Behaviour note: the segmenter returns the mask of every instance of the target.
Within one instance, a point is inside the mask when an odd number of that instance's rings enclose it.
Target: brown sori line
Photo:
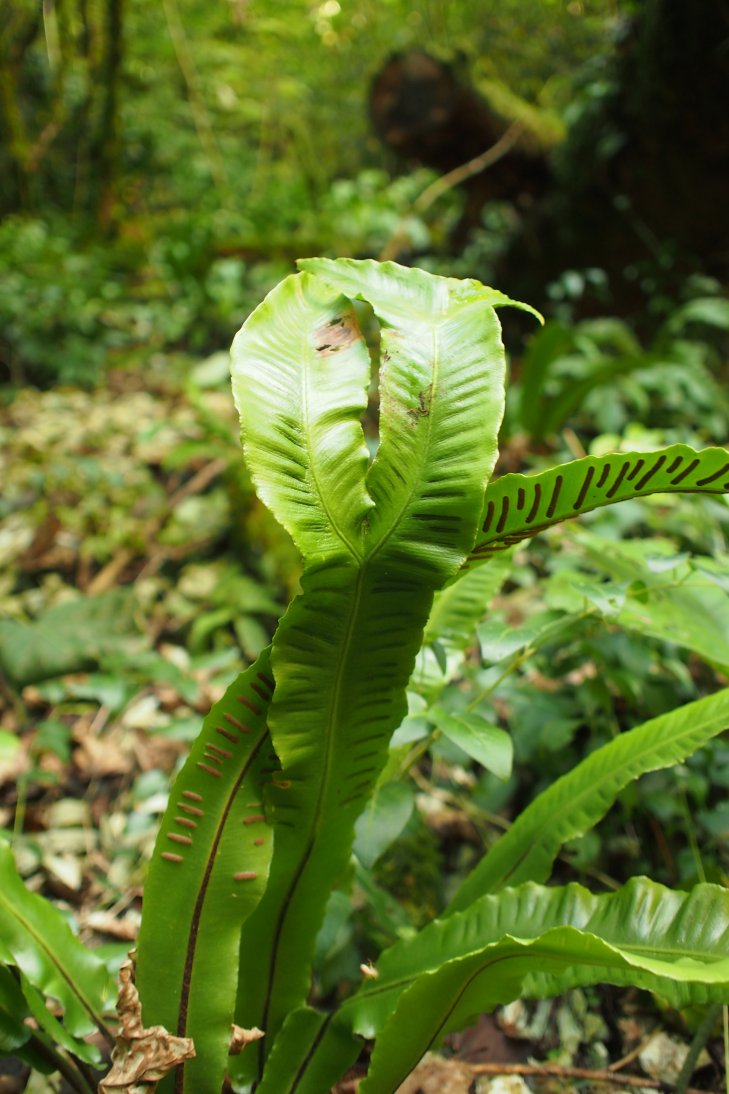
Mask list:
[[[204,754],[206,760],[208,760],[212,763],[214,763],[221,767],[223,766],[223,760],[214,754],[210,754],[206,751]],[[206,749],[210,746],[206,745]]]
[[[196,766],[217,778],[221,778],[221,772],[201,762],[197,762]]]
[[[179,809],[184,811],[195,816],[203,817],[204,813],[201,809],[191,806],[181,802],[178,807]]]
[[[489,501],[487,505],[486,516],[481,530],[485,533],[489,531],[494,515],[494,505],[493,501]]]
[[[183,862],[183,857],[177,854],[165,851],[161,853],[161,858],[171,862],[178,863]]]
[[[496,527],[497,534],[500,534],[503,530],[507,521],[510,501],[508,495],[505,495],[502,500],[500,517]]]
[[[259,685],[254,682],[252,682],[250,686],[253,691],[265,702],[268,702],[270,698],[270,694],[266,691]]]
[[[203,799],[201,795],[192,791],[184,790],[181,795],[193,801],[201,802]]]
[[[665,462],[666,457],[664,455],[659,457],[649,469],[635,485],[637,491],[639,491],[645,488],[650,479],[657,473]]]
[[[627,475],[627,481],[632,481],[641,470],[645,463],[645,459],[639,458],[634,466],[631,470]]]
[[[228,759],[232,759],[232,753],[216,745],[211,743],[207,743],[206,748],[210,751],[219,756]]]
[[[181,817],[174,817],[175,822],[181,825],[195,830],[198,826],[196,822],[187,818]]]
[[[523,487],[519,487],[517,491],[517,499],[516,504],[517,510],[521,511],[524,507],[526,499],[526,493]]]
[[[167,838],[175,842],[187,845],[192,845],[192,840],[190,837],[181,835],[177,833],[172,832],[167,834]]]
[[[677,456],[666,469],[667,473],[669,474],[678,469],[683,461],[683,456]]]
[[[724,475],[729,469],[729,462],[713,474],[705,477],[697,481],[696,486],[703,487],[715,481]]]
[[[253,880],[258,877],[258,873],[255,871],[246,871],[235,873],[233,876],[235,881],[242,881]]]
[[[531,524],[538,512],[541,504],[542,493],[541,484],[535,482],[534,487],[534,497],[531,508],[525,519],[527,524]]]
[[[615,496],[630,466],[630,462],[625,460],[622,464],[615,481],[606,493],[606,497],[611,498]]]
[[[612,465],[610,463],[606,463],[602,469],[596,485],[598,488],[602,488],[607,480],[612,469]]]
[[[221,727],[215,727],[215,732],[222,736],[231,742],[235,744],[239,743],[239,739],[235,735]]]
[[[586,471],[582,485],[576,500],[573,505],[573,509],[578,510],[582,506],[594,476],[595,470],[594,466],[590,466]]]
[[[560,474],[556,476],[555,483],[552,495],[546,511],[546,515],[548,518],[552,518],[554,514],[562,486],[564,481],[563,476]]]
[[[671,485],[677,485],[687,477],[700,463],[700,459],[694,459],[677,475],[671,480]]]
[[[243,818],[242,823],[246,825],[256,823],[265,822],[265,815],[261,814],[256,814]]]
[[[266,841],[264,837],[259,837],[253,840],[254,847],[255,846],[260,846],[264,845]]]
[[[256,673],[258,679],[266,685],[273,692],[275,685],[274,681],[263,673]]]
[[[186,1034],[189,999],[189,993],[199,925],[205,899],[218,848],[230,810],[245,774],[261,745],[262,740],[253,746],[252,753],[243,766],[232,789],[227,798],[207,860],[203,877],[199,887],[192,916],[182,979],[181,994],[178,1013],[177,1030],[178,1037]],[[175,1091],[182,1091],[184,1084],[184,1065],[178,1069],[178,1075],[175,1079]],[[211,769],[210,773],[219,778],[219,773]]]
[[[242,723],[231,714],[225,713],[223,717],[231,725],[242,733],[247,733],[251,732],[251,728]]]
[[[260,716],[264,713],[262,710],[245,697],[239,695],[237,698],[239,702],[252,712],[255,716]]]

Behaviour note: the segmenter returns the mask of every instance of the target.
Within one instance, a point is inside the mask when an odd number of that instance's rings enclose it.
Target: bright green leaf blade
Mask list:
[[[38,1029],[44,1032],[49,1043],[54,1045],[82,1061],[97,1066],[102,1063],[102,1055],[95,1045],[74,1037],[65,1027],[62,1021],[53,1014],[41,992],[34,987],[27,977],[21,973],[21,986],[28,1007]]]
[[[17,966],[32,985],[45,995],[59,1001],[63,1009],[63,1024],[72,1038],[79,1040],[98,1029],[105,1031],[111,1040],[103,1018],[104,1007],[114,994],[113,984],[105,967],[73,934],[60,912],[42,897],[27,890],[16,868],[9,844],[0,841],[0,960]]]
[[[512,567],[512,557],[505,551],[492,561],[488,567],[475,569],[437,593],[426,629],[425,642],[440,641],[447,651],[463,651],[473,642],[475,629],[486,613],[490,602],[497,594],[508,577]]]
[[[728,688],[651,720],[621,735],[594,752],[540,795],[522,812],[508,832],[501,836],[463,883],[448,910],[459,911],[482,895],[529,880],[542,881],[548,878],[554,861],[563,843],[584,833],[605,815],[622,789],[641,775],[680,762],[713,737],[729,726],[729,692]]]
[[[362,865],[367,868],[371,868],[382,854],[403,830],[412,813],[414,802],[414,793],[410,783],[390,781],[377,788],[371,797],[364,812],[358,818],[355,829],[355,840],[353,850]]]
[[[389,738],[406,713],[405,692],[435,590],[462,565],[472,544],[483,490],[496,455],[496,435],[503,407],[503,349],[487,290],[384,263],[306,260],[305,269],[340,292],[368,299],[383,322],[384,367],[381,382],[380,447],[366,481],[376,506],[363,521],[365,548],[361,558],[323,537],[317,564],[308,566],[302,579],[303,594],[288,612],[274,639],[273,668],[277,690],[270,717],[271,736],[283,766],[279,789],[272,795],[275,848],[267,894],[243,931],[237,1022],[268,1031],[258,1051],[259,1066],[287,1015],[305,1000],[309,985],[313,942],[322,920],[329,893],[349,863],[355,824],[385,763]],[[275,307],[260,317],[271,324],[265,339],[277,339]],[[286,402],[296,404],[302,394],[294,385]],[[321,458],[310,445],[305,460]],[[331,496],[347,484],[336,481]]]
[[[449,682],[461,672],[465,652],[475,641],[475,629],[488,610],[488,605],[510,573],[512,559],[507,551],[490,561],[490,566],[476,568],[437,593],[426,629],[423,647],[418,656],[410,687],[433,702]]]
[[[346,1026],[329,1016],[308,1007],[302,1007],[288,1016],[273,1050],[267,1060],[265,1076],[256,1088],[257,1094],[319,1094],[332,1088],[355,1061],[361,1050],[361,1043]]]
[[[461,1028],[478,1014],[523,995],[555,994],[573,986],[599,983],[631,984],[659,992],[675,1005],[729,1000],[729,893],[717,886],[699,886],[692,894],[675,893],[644,879],[635,879],[618,893],[596,897],[575,884],[559,890],[528,885],[483,899],[463,913],[433,924],[416,939],[393,946],[379,961],[379,979],[342,1008],[362,1035],[379,1034],[363,1094],[389,1094],[406,1077],[424,1053],[450,1031]]]
[[[268,886],[261,903],[243,929],[237,1024],[266,1030],[267,1036],[257,1047],[259,1068],[286,1016],[306,1000],[314,945],[330,892],[349,865],[356,820],[367,803],[388,756],[389,739],[407,712],[405,691],[433,597],[415,581],[386,572],[367,561],[361,569],[338,561],[304,571],[301,596],[291,605],[274,638],[272,664],[277,687],[268,722],[282,771],[271,793],[269,814],[274,825],[274,852]],[[243,1053],[239,1067],[247,1074],[252,1058]]]
[[[277,767],[266,725],[273,683],[270,677],[270,652],[267,648],[250,668],[240,675],[207,716],[185,766],[175,780],[145,887],[144,915],[139,939],[136,977],[146,1025],[161,1024],[172,1034],[194,1038],[196,1057],[184,1064],[184,1091],[220,1090],[225,1070],[236,995],[238,955],[241,925],[257,904],[265,888],[271,850],[271,834],[263,816],[262,785],[273,777]]]
[[[246,460],[260,496],[291,534],[305,558],[315,559],[342,553],[356,557],[362,552],[364,519],[372,505],[364,483],[369,460],[360,419],[366,407],[371,362],[351,304],[314,277],[305,274],[288,277],[272,291],[248,319],[234,340],[232,351],[233,392],[240,416]]]
[[[509,734],[504,730],[488,722],[480,715],[474,712],[450,712],[437,705],[429,710],[427,716],[434,721],[440,731],[486,769],[502,780],[508,780],[511,774],[513,761],[513,745]]]
[[[568,926],[592,933],[611,945],[641,953],[651,952],[667,961],[679,955],[712,962],[726,958],[729,932],[729,892],[716,885],[698,885],[691,893],[675,892],[646,878],[633,878],[616,893],[595,895],[577,883],[551,888],[529,883],[481,898],[462,912],[434,921],[412,938],[401,940],[384,951],[377,964],[378,979],[362,987],[356,997],[342,1006],[353,1026],[363,1036],[374,1037],[389,1019],[401,994],[420,977],[436,971],[442,965],[499,942],[507,934],[524,939],[534,939],[555,928]],[[578,983],[583,973],[576,969],[574,982],[567,970],[559,971],[560,983],[553,982],[547,970],[535,963],[524,989],[542,998]],[[686,1005],[691,994],[701,1003],[712,997],[674,983],[667,985],[667,997],[678,1006]]]
[[[576,538],[599,574],[609,574],[616,582],[615,590],[601,582],[598,597],[590,597],[591,604],[609,617],[612,623],[644,635],[677,644],[698,654],[712,664],[729,665],[729,589],[723,589],[700,570],[701,558],[687,559],[683,556],[650,557],[650,544],[610,542],[582,528]],[[558,603],[551,589],[559,584],[552,578],[548,592],[550,602]],[[573,572],[578,593],[581,574]],[[569,590],[569,574],[562,578]],[[608,596],[614,591],[615,595],[612,604]]]
[[[479,564],[498,551],[564,520],[600,507],[628,499],[663,492],[693,492],[720,494],[729,492],[729,450],[722,448],[709,448],[697,451],[684,445],[676,445],[659,451],[638,453],[615,453],[600,457],[590,456],[531,476],[506,475],[489,484],[485,493],[479,533],[465,569]]]
[[[381,322],[380,445],[366,480],[375,508],[369,518],[367,550],[439,587],[458,569],[473,543],[476,514],[497,455],[497,435],[504,408],[504,353],[499,324],[491,303],[493,292],[475,282],[462,282],[387,263],[371,261],[308,259],[299,264],[347,295],[368,300]]]

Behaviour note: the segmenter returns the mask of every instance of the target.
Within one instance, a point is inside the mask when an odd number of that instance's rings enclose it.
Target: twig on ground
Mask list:
[[[592,1069],[552,1064],[507,1064],[490,1063],[486,1064],[468,1064],[469,1069],[476,1075],[513,1075],[584,1080],[596,1083],[604,1083],[631,1088],[647,1089],[668,1092],[673,1090],[673,1085],[661,1081],[634,1075],[627,1075],[610,1069]],[[685,1094],[707,1094],[694,1088],[686,1088]]]
[[[203,490],[227,468],[227,461],[221,457],[205,465],[167,499],[163,511],[146,523],[141,534],[143,547],[136,549],[124,547],[101,569],[89,583],[85,591],[90,595],[98,595],[113,586],[129,563],[150,547],[152,542],[178,505],[186,498]]]

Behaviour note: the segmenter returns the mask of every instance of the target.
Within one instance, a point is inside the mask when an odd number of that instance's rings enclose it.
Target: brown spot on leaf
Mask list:
[[[317,352],[324,356],[336,353],[349,346],[361,337],[354,312],[349,312],[332,320],[314,332],[314,345]]]
[[[418,392],[418,405],[408,410],[407,414],[411,421],[416,422],[420,418],[429,416],[431,407],[432,397],[432,384],[424,391],[422,390]]]

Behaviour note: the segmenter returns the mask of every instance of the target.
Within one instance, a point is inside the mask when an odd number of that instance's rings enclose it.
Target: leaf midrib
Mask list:
[[[340,652],[330,706],[330,713],[325,723],[324,737],[326,742],[324,753],[322,776],[319,781],[308,841],[300,857],[299,865],[281,902],[281,912],[276,928],[269,963],[268,982],[262,1010],[262,1027],[266,1028],[273,998],[278,966],[277,956],[286,930],[289,913],[294,896],[305,871],[315,845],[317,836],[321,829],[325,801],[329,793],[329,784],[333,759],[333,744],[339,719],[345,672],[353,640],[357,631],[356,623],[359,617],[362,599],[362,589],[367,568],[367,560],[359,567],[354,588],[346,634],[339,648]],[[263,1048],[261,1044],[259,1051],[262,1059]]]
[[[305,436],[309,439],[308,444],[311,456],[308,463],[312,481],[322,509],[332,530],[358,565],[362,559],[362,553],[348,538],[340,527],[327,502],[325,491],[321,487],[318,471],[319,462],[313,441],[314,433],[311,426],[310,411],[309,384],[314,350],[307,340],[306,349],[306,365],[301,371],[301,392],[302,414]],[[296,283],[296,290],[303,310],[305,306],[303,287],[300,279]],[[352,455],[347,453],[347,459]],[[364,433],[362,439],[364,444]]]
[[[413,476],[412,485],[397,513],[393,518],[390,526],[367,552],[368,561],[374,560],[383,549],[398,528],[405,512],[410,505],[417,492],[418,487],[422,485],[422,477],[420,473],[426,462],[431,446],[433,407],[439,392],[440,362],[439,329],[443,322],[431,325],[432,353],[433,368],[432,373],[432,396],[430,410],[427,416],[426,437],[419,449],[418,474]],[[378,507],[375,503],[375,513]]]

